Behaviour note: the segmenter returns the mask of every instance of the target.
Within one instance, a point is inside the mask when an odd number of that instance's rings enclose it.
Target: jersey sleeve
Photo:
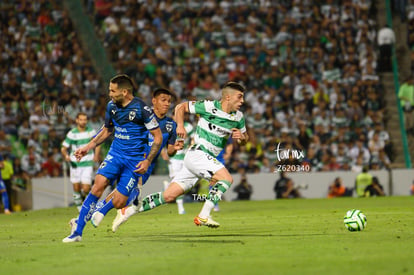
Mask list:
[[[63,142],[62,143],[62,147],[69,148],[73,142],[73,138],[72,140],[71,135],[72,137],[71,132],[72,131],[68,132]]]
[[[144,105],[142,109],[142,114],[144,121],[145,127],[149,130],[153,130],[159,127],[158,121],[157,120],[152,110],[149,106],[145,105]]]
[[[190,101],[188,102],[189,112],[193,114],[198,114],[202,115],[202,114],[206,113],[205,102],[203,101]]]
[[[245,133],[247,130],[246,131],[245,119],[243,115],[238,124],[238,127],[236,128],[240,129],[241,133]]]
[[[105,118],[104,126],[107,128],[108,128],[112,129],[114,126],[111,115],[110,108],[111,110],[111,106],[110,102],[109,102],[106,109]]]
[[[177,125],[174,121],[173,123],[173,128],[169,136],[168,140],[168,144],[170,145],[174,145],[176,141],[177,136],[176,131]]]

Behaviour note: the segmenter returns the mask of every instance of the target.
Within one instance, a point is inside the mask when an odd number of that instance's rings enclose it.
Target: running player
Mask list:
[[[107,156],[98,169],[94,184],[91,191],[84,201],[76,223],[76,229],[67,237],[63,239],[63,242],[77,242],[82,240],[83,229],[92,216],[97,202],[107,185],[116,179],[119,179],[113,198],[107,203],[116,208],[120,208],[124,207],[131,192],[137,185],[139,179],[147,170],[160,149],[162,139],[162,135],[157,121],[150,107],[145,104],[141,99],[133,96],[133,81],[126,75],[118,75],[110,80],[109,87],[109,96],[111,99],[107,106],[105,117],[105,124],[101,131],[86,145],[76,150],[75,157],[79,161],[91,150],[103,142],[114,132],[114,138]],[[148,130],[155,137],[148,155],[147,148]]]
[[[175,100],[175,95],[169,90],[162,88],[158,88],[153,93],[152,97],[153,111],[160,127],[163,139],[160,151],[166,146],[168,156],[172,157],[177,151],[183,149],[183,140],[176,141],[176,122],[171,118],[167,116],[169,110],[173,100]],[[103,206],[93,213],[91,220],[91,223],[97,228],[104,217],[113,207],[109,207],[107,203],[112,197],[115,192],[111,192],[103,202]],[[159,151],[147,171],[142,178],[142,184],[139,183],[137,188],[131,193],[129,201],[134,201],[138,205],[140,200],[139,198],[141,191],[141,186],[144,185],[152,173],[153,170],[160,152]],[[151,133],[149,133],[149,147],[150,147],[154,139]]]
[[[184,102],[176,106],[175,111],[175,119],[177,123],[177,136],[185,138],[187,134],[184,128],[184,114],[187,112],[200,115],[194,139],[195,143],[190,148],[187,152],[184,159],[184,166],[164,192],[159,192],[151,194],[144,198],[142,204],[139,208],[134,205],[118,211],[117,217],[114,220],[112,229],[114,231],[131,216],[136,213],[150,210],[166,203],[173,202],[176,198],[192,188],[201,177],[214,182],[214,187],[210,190],[202,209],[198,216],[194,218],[195,225],[202,225],[210,227],[217,227],[220,225],[210,217],[211,211],[216,203],[220,200],[222,195],[232,184],[233,178],[223,164],[216,159],[217,155],[222,151],[230,136],[241,145],[244,145],[248,139],[245,126],[245,120],[243,115],[239,110],[244,101],[243,97],[245,90],[244,86],[234,82],[230,82],[225,84],[222,90],[222,97],[220,101],[208,101]]]

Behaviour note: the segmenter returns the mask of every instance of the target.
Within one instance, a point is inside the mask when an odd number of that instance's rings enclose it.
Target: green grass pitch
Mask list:
[[[227,274],[414,274],[414,197],[384,197],[380,198],[368,198],[310,199],[236,202],[220,202],[221,212],[213,213],[215,219],[222,224],[218,229],[194,226],[192,220],[202,207],[201,203],[185,204],[187,215],[178,215],[174,203],[134,216],[115,233],[111,233],[111,224],[116,212],[112,210],[98,228],[93,228],[90,222],[85,229],[82,242],[65,244],[60,241],[69,234],[68,221],[77,214],[75,207],[16,213],[10,216],[0,215],[0,274]],[[367,216],[368,221],[366,229],[360,232],[350,232],[344,227],[343,220],[346,210],[359,209]]]

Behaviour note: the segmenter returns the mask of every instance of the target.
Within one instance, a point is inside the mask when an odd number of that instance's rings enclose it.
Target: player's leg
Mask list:
[[[63,242],[74,242],[81,241],[81,239],[85,225],[90,219],[94,211],[97,202],[100,197],[105,189],[105,187],[109,184],[109,180],[104,176],[98,173],[95,178],[95,182],[90,193],[88,195],[82,205],[82,207],[76,222],[76,228],[72,234],[64,239],[63,238]]]
[[[221,199],[223,193],[227,191],[233,182],[233,178],[225,167],[223,167],[214,174],[212,180],[216,182],[210,190],[208,195],[205,201],[202,209],[199,214],[194,220],[196,225],[206,225],[210,227],[217,227],[220,225],[212,220],[211,221],[210,215],[212,210],[215,206]]]
[[[194,174],[193,174],[184,166],[178,174],[164,192],[159,192],[153,193],[145,197],[142,201],[142,206],[138,206],[134,204],[130,206],[118,210],[117,215],[113,222],[112,229],[114,233],[117,230],[121,224],[125,222],[133,215],[137,213],[151,210],[161,205],[168,203],[174,202],[176,198],[183,194],[194,186],[198,179]]]
[[[8,196],[6,187],[3,181],[3,180],[0,179],[0,191],[4,208],[4,213],[7,214],[11,214],[9,201],[9,197]]]
[[[84,200],[89,193],[91,189],[92,180],[93,172],[93,167],[80,167],[79,170],[79,174],[81,185],[80,184],[82,200],[83,202]]]
[[[202,209],[199,215],[194,220],[195,225],[203,225],[211,227],[217,227],[220,225],[209,216],[216,203],[221,200],[222,194],[228,190],[233,181],[232,177],[224,165],[215,158],[200,150],[195,150],[193,151],[188,151],[184,160],[184,164],[194,175],[203,175],[203,178],[216,182],[210,190]]]
[[[98,170],[96,175],[94,184],[90,192],[84,201],[76,223],[72,224],[76,224],[76,228],[71,235],[62,240],[64,242],[74,242],[81,241],[84,228],[86,224],[91,218],[99,198],[101,197],[105,189],[109,182],[115,180],[119,174],[122,164],[113,157],[108,155],[106,159],[102,163]],[[71,222],[74,220],[72,218]]]
[[[172,159],[171,161],[170,159],[170,164],[168,165],[169,171],[169,175],[171,180],[176,176],[178,172],[182,169],[184,161],[182,160],[178,160]],[[184,195],[181,195],[176,198],[176,202],[179,214],[184,214],[186,213],[185,210],[183,203],[184,203]]]
[[[96,228],[110,210],[114,208],[118,209],[122,208],[128,204],[126,203],[136,198],[129,199],[132,192],[138,197],[138,192],[137,186],[141,179],[142,175],[138,174],[134,172],[137,161],[124,161],[124,168],[122,174],[119,176],[116,190],[113,193],[113,197],[107,202],[104,205],[99,211],[93,214],[92,223]],[[151,173],[152,169],[148,169],[148,175]]]
[[[80,213],[81,210],[82,204],[83,201],[81,193],[80,174],[79,168],[74,168],[70,167],[70,182],[72,183],[73,189],[73,197],[74,203]]]

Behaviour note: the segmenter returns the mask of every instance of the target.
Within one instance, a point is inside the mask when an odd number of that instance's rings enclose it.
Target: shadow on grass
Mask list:
[[[244,241],[239,239],[222,239],[225,238],[234,238],[232,237],[240,238],[251,237],[258,238],[256,237],[269,238],[293,237],[314,236],[325,236],[327,235],[322,233],[296,234],[281,234],[259,233],[242,233],[238,234],[213,234],[203,235],[195,234],[197,235],[183,234],[167,234],[151,235],[139,236],[142,241],[161,242],[170,242],[193,243],[237,243],[244,244]]]

